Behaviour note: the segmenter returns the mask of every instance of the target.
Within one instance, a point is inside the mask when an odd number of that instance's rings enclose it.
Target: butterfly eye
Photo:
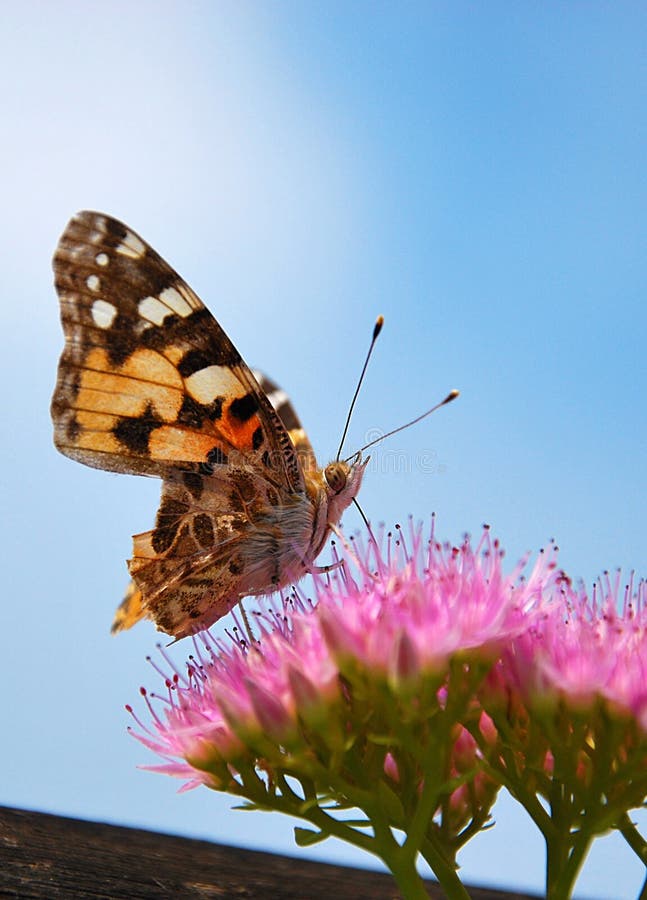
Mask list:
[[[347,482],[348,467],[344,464],[340,462],[334,462],[325,467],[324,473],[324,477],[327,484],[334,493],[338,494],[343,490]]]

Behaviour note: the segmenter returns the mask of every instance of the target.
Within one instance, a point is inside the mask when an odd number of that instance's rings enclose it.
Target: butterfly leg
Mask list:
[[[256,644],[257,640],[254,635],[245,609],[243,605],[243,597],[240,598],[237,605],[243,621],[245,631],[247,636],[248,646],[253,648]]]
[[[323,566],[311,566],[308,571],[312,574],[326,574],[334,570],[341,568],[344,564],[344,560],[340,559],[334,563]]]

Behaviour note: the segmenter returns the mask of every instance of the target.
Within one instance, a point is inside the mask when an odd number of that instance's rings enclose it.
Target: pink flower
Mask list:
[[[465,539],[460,547],[438,544],[433,533],[424,546],[420,530],[410,536],[410,552],[399,530],[395,542],[389,534],[385,561],[372,543],[367,552],[359,548],[357,560],[363,578],[359,585],[340,575],[328,588],[319,583],[317,612],[327,644],[338,662],[347,657],[384,673],[394,684],[416,678],[423,672],[443,673],[450,657],[457,653],[478,651],[485,659],[496,656],[502,646],[525,629],[541,597],[545,580],[550,581],[555,564],[553,559],[539,567],[527,583],[518,581],[521,565],[509,577],[502,573],[502,553],[486,528],[476,549]]]
[[[187,788],[201,784],[245,798],[251,805],[277,809],[308,821],[316,831],[298,830],[297,840],[307,845],[332,833],[377,854],[403,879],[401,852],[410,863],[422,854],[446,888],[460,895],[454,863],[458,849],[484,826],[501,785],[522,802],[547,839],[551,896],[567,896],[591,840],[613,827],[628,829],[626,811],[641,805],[647,790],[647,587],[630,582],[620,603],[620,580],[604,576],[590,598],[557,568],[555,546],[542,554],[524,579],[525,559],[505,575],[500,547],[486,528],[475,549],[467,538],[457,547],[437,542],[433,528],[427,541],[416,528],[405,538],[400,529],[365,548],[358,540],[345,549],[342,568],[313,579],[314,601],[297,589],[280,603],[267,603],[254,620],[261,637],[252,643],[217,641],[207,632],[194,639],[195,652],[184,673],[172,669],[164,697],[146,697],[151,725],[138,721],[137,737],[164,760],[155,770],[187,779]],[[337,818],[337,810],[359,809],[361,818]]]
[[[224,646],[203,633],[187,675],[167,680],[168,695],[163,716],[154,718],[156,749],[163,747],[167,755],[194,758],[196,748],[213,739],[219,756],[234,764],[243,747],[267,754],[269,740],[275,748],[302,744],[304,722],[318,731],[324,742],[335,747],[358,723],[349,722],[349,686],[355,686],[354,703],[364,693],[398,696],[409,698],[409,712],[418,723],[425,723],[433,709],[420,709],[419,698],[431,690],[436,707],[445,702],[442,693],[435,699],[435,692],[445,683],[448,661],[458,655],[479,663],[495,660],[502,647],[520,635],[541,605],[544,582],[552,580],[554,561],[537,569],[526,583],[518,580],[519,571],[504,577],[501,552],[486,528],[476,550],[466,538],[459,548],[438,543],[433,534],[424,546],[420,530],[413,530],[407,543],[399,530],[396,537],[388,536],[385,557],[372,543],[366,551],[356,546],[360,580],[356,583],[345,568],[331,577],[315,579],[316,605],[296,594],[279,613],[269,608],[259,619],[263,637],[257,647]]]
[[[623,599],[619,572],[614,583],[607,575],[597,583],[591,599],[582,584],[576,591],[568,579],[562,578],[558,595],[544,607],[543,615],[514,640],[503,656],[504,665],[521,694],[525,703],[544,707],[560,702],[575,710],[586,710],[602,700],[615,712],[636,716],[646,731],[645,709],[647,697],[647,585],[642,581],[634,592],[631,581],[625,588]]]

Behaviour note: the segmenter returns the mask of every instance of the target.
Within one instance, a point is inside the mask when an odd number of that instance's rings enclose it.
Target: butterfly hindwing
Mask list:
[[[53,262],[66,342],[52,404],[56,445],[61,452],[88,465],[123,472],[163,475],[172,467],[199,472],[228,462],[231,455],[236,454],[280,486],[301,491],[303,482],[296,453],[285,428],[225,332],[187,284],[150,246],[123,224],[100,213],[82,212],[72,219],[61,238]]]
[[[226,613],[239,596],[238,584],[242,570],[238,548],[254,527],[254,520],[280,501],[277,492],[266,480],[256,478],[249,468],[230,467],[221,476],[217,469],[211,477],[196,476],[192,473],[180,473],[164,481],[161,500],[154,529],[133,537],[133,555],[128,564],[130,572],[142,593],[147,611],[165,632],[178,634],[187,621],[204,619],[209,610],[217,618]],[[241,484],[245,489],[244,500],[240,493]]]
[[[254,369],[253,375],[265,395],[276,412],[287,431],[298,456],[302,471],[311,473],[318,468],[315,454],[307,435],[287,393],[261,371]]]
[[[113,633],[129,628],[149,613],[171,633],[176,633],[177,625],[186,615],[187,609],[200,616],[211,597],[235,595],[240,574],[241,558],[237,550],[248,535],[251,524],[280,501],[278,494],[268,483],[257,484],[249,471],[229,467],[226,478],[210,477],[190,472],[178,473],[164,481],[160,506],[153,531],[134,536],[133,558],[129,562],[130,570],[143,588],[147,599],[145,605],[142,592],[134,582],[130,583],[123,600],[116,612],[112,627]],[[252,374],[286,428],[297,452],[303,472],[312,472],[316,466],[314,451],[286,393],[260,371],[254,369]]]
[[[152,617],[160,629],[177,637],[190,633],[193,623],[208,624],[225,614],[237,601],[260,586],[263,593],[271,590],[280,580],[286,558],[276,538],[283,536],[282,523],[291,519],[296,497],[281,492],[265,479],[258,478],[249,466],[231,465],[205,477],[188,472],[176,472],[164,480],[161,501],[154,529],[133,537],[133,555],[128,564],[134,581],[117,611],[112,628],[113,632],[129,627],[145,615]],[[303,496],[298,502],[310,506]],[[298,513],[295,524],[302,518]]]

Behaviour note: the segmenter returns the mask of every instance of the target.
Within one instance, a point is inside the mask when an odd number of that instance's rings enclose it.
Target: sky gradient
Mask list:
[[[438,536],[455,542],[487,521],[506,549],[509,564],[556,538],[565,570],[590,584],[601,571],[619,566],[645,576],[647,449],[645,340],[647,336],[647,120],[646,7],[638,3],[537,4],[270,2],[114,2],[106,8],[94,4],[26,2],[4,10],[0,58],[4,139],[0,145],[4,406],[2,480],[5,641],[1,660],[6,714],[2,743],[0,803],[155,829],[296,855],[291,822],[273,815],[232,812],[229,798],[202,789],[178,797],[176,782],[135,769],[154,760],[126,734],[125,703],[137,704],[139,685],[159,686],[146,661],[159,638],[149,623],[115,639],[108,628],[126,582],[131,534],[151,528],[160,490],[154,481],[100,473],[74,464],[53,450],[48,408],[62,341],[50,262],[59,234],[77,208],[104,209],[141,233],[193,285],[250,364],[261,367],[289,391],[322,461],[334,455],[376,314],[386,320],[350,430],[347,452],[419,413],[456,387],[461,399],[375,452],[360,498],[369,519],[388,522],[437,514]],[[543,883],[542,841],[509,799],[496,806],[496,828],[473,841],[460,856],[466,881],[539,891]],[[623,842],[613,835],[596,845],[577,888],[581,897],[635,897],[643,874]],[[373,866],[373,861],[333,841],[307,850],[313,858]],[[181,643],[173,652],[179,662],[189,650]],[[361,524],[349,513],[348,531]]]

